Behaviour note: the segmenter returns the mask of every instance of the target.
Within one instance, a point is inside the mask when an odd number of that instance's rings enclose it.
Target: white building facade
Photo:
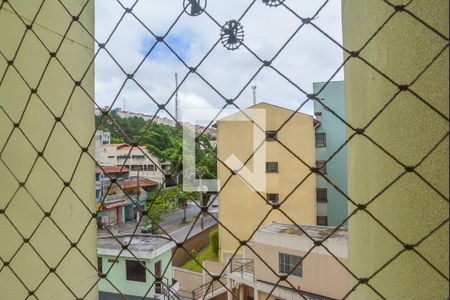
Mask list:
[[[148,179],[161,184],[163,183],[165,176],[163,173],[159,159],[148,151],[145,146],[133,147],[127,144],[109,144],[105,145],[101,145],[96,152],[96,159],[99,165],[104,166],[125,166],[129,171],[129,175],[130,179],[134,179],[138,177]]]

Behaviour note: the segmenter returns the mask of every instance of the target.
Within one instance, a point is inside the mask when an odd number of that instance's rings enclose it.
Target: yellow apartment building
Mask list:
[[[316,122],[312,116],[269,104],[263,102],[230,116],[221,119],[217,121],[218,137],[218,175],[221,186],[219,196],[219,229],[220,257],[223,261],[239,247],[239,241],[250,240],[253,233],[261,226],[275,221],[287,223],[308,224],[315,224],[315,195],[316,191],[315,174],[310,174],[310,167],[315,165],[314,127]],[[229,179],[234,169],[224,165],[232,154],[242,162],[248,161],[246,167],[253,171],[253,158],[249,157],[259,151],[265,151],[265,180],[266,188],[258,191],[253,190],[240,176],[241,172]],[[253,139],[258,135],[255,131],[249,115],[254,108],[265,112],[265,128],[257,128],[265,131],[261,144],[262,146],[255,153]],[[269,203],[279,203],[281,211],[273,208]],[[259,125],[255,120],[254,124]]]

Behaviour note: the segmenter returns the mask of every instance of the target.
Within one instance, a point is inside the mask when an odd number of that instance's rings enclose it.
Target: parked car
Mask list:
[[[150,220],[146,220],[141,227],[141,233],[157,233],[157,227],[153,225],[153,224]]]
[[[212,194],[209,200],[209,212],[215,214],[219,213],[218,212],[219,205],[218,201],[219,202],[218,198],[216,194]]]

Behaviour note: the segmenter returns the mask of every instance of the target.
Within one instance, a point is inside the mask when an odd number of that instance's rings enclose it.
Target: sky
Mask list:
[[[252,1],[248,0],[207,0],[206,12],[217,21],[218,25],[204,13],[194,17],[183,12],[183,0],[139,0],[133,8],[134,15],[126,14],[105,46],[126,73],[136,72],[134,76],[139,85],[130,80],[126,81],[126,75],[106,52],[101,50],[96,57],[96,103],[101,106],[110,105],[116,99],[114,107],[124,108],[129,111],[154,114],[158,108],[149,95],[158,103],[165,103],[171,99],[166,109],[175,117],[175,100],[170,98],[175,89],[175,73],[178,73],[180,83],[189,72],[179,57],[189,66],[196,66],[220,38],[220,26],[230,20],[239,19]],[[234,99],[239,95],[235,102],[241,109],[253,105],[252,85],[256,85],[257,101],[270,103],[296,110],[306,99],[305,95],[272,69],[266,67],[253,79],[247,88],[243,89],[261,66],[261,62],[242,45],[237,51],[229,51],[219,43],[196,71],[202,76],[190,72],[179,89],[180,107],[189,109],[220,108],[226,104],[225,99]],[[305,91],[311,94],[313,82],[330,80],[343,61],[343,54],[341,49],[311,25],[304,25],[273,62],[273,66]],[[240,22],[244,31],[244,44],[263,60],[271,60],[287,40],[291,37],[301,24],[301,20],[284,6],[270,7],[264,4],[262,0],[257,0]],[[96,0],[96,40],[104,44],[124,13],[123,7],[131,7],[136,0]],[[313,22],[336,41],[342,41],[340,0],[330,0]],[[326,0],[286,0],[285,4],[300,17],[312,17]],[[178,54],[179,59],[162,43],[158,43],[146,58],[146,56],[156,40],[151,32],[157,36],[166,36],[165,41]],[[313,115],[313,103],[308,103],[301,111]],[[332,80],[343,80],[343,71],[334,76]],[[184,115],[186,122],[196,116]],[[178,22],[170,28],[178,16]],[[158,115],[168,116],[161,111]]]

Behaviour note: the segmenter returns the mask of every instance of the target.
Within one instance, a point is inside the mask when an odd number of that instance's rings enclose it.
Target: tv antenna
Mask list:
[[[253,104],[256,105],[257,103],[256,93],[257,87],[256,85],[252,85],[251,88],[252,88],[253,96]]]

